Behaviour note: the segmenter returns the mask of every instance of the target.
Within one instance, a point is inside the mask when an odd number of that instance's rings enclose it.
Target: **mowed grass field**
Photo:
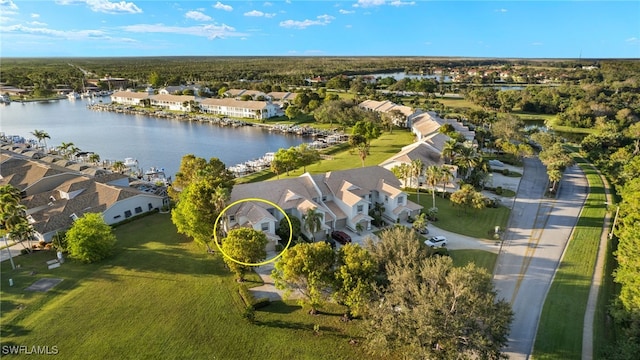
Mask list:
[[[533,353],[535,359],[580,359],[582,354],[582,338],[585,312],[601,235],[606,208],[606,198],[603,183],[597,171],[589,164],[580,159],[576,159],[585,173],[590,187],[588,196],[562,260],[545,301],[541,315]]]
[[[448,198],[443,199],[440,195],[436,194],[436,206],[438,209],[438,221],[434,223],[438,228],[460,234],[472,237],[486,239],[491,239],[489,232],[493,234],[496,225],[500,226],[502,230],[506,228],[510,212],[510,209],[504,206],[496,208],[472,209],[465,210],[459,207],[455,207]],[[432,196],[428,193],[420,193],[419,204],[423,206],[425,211],[432,207]],[[414,191],[409,193],[409,200],[418,203],[418,194]]]
[[[312,316],[293,302],[276,302],[256,312],[256,324],[250,324],[241,316],[244,306],[237,294],[234,276],[225,270],[220,256],[207,254],[204,249],[176,233],[168,215],[156,214],[115,228],[118,239],[116,255],[98,264],[88,265],[68,260],[60,268],[48,270],[45,261],[55,258],[54,252],[43,252],[16,257],[15,262],[21,267],[13,271],[8,261],[2,263],[1,307],[2,345],[57,346],[60,359],[365,359],[361,345],[350,345],[349,340],[358,337],[358,320],[347,323],[339,321],[343,310],[335,305],[324,310],[324,314]],[[46,293],[24,291],[26,287],[41,278],[60,278],[65,280]],[[15,286],[9,287],[7,278],[14,278]],[[314,334],[314,325],[320,326],[320,335]]]

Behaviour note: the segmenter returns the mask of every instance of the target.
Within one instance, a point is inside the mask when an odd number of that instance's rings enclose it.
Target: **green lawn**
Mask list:
[[[449,250],[449,253],[452,259],[455,266],[461,267],[466,265],[469,263],[475,263],[476,266],[483,268],[490,274],[492,274],[494,269],[498,254],[492,252],[480,250]]]
[[[412,143],[415,139],[415,135],[408,130],[395,130],[393,133],[385,132],[379,138],[371,141],[370,152],[365,161],[365,166],[370,166],[377,165],[390,157],[400,151],[402,147]],[[361,167],[361,160],[357,152],[343,144],[338,146],[335,151],[330,150],[322,153],[329,155],[331,159],[324,159],[316,164],[306,167],[306,171],[313,173],[322,173],[330,171],[344,170]],[[249,176],[238,179],[236,183],[243,183],[261,181],[278,178],[270,171],[266,170]],[[304,169],[300,168],[289,172],[289,175],[281,173],[280,178],[297,177],[304,173]]]
[[[365,359],[361,346],[349,344],[349,339],[357,336],[359,322],[344,323],[340,321],[341,308],[331,307],[323,315],[312,316],[293,303],[276,302],[256,312],[256,324],[250,324],[241,317],[243,306],[236,290],[237,285],[219,257],[207,254],[204,249],[178,235],[168,215],[157,214],[117,227],[118,249],[113,257],[99,264],[86,265],[67,260],[59,269],[47,270],[45,261],[55,257],[53,252],[43,252],[15,258],[21,268],[12,271],[9,262],[2,262],[1,308],[2,344],[57,346],[60,359],[157,359],[162,358],[195,359]],[[65,279],[58,286],[45,293],[26,292],[23,288],[44,277]],[[320,325],[321,335],[314,335],[314,324]],[[7,278],[14,278],[15,286],[9,288]]]
[[[507,207],[501,206],[497,208],[473,209],[465,210],[454,206],[448,199],[444,199],[437,194],[436,197],[436,206],[438,209],[438,221],[433,224],[442,229],[464,235],[477,238],[489,239],[489,232],[493,233],[496,225],[500,225],[501,229],[505,229],[509,218],[510,211]],[[432,196],[427,193],[420,193],[420,204],[426,209],[432,208]],[[409,199],[414,202],[417,202],[417,194],[414,192],[409,192]]]
[[[594,269],[606,208],[606,199],[602,181],[597,171],[580,159],[576,159],[585,173],[590,187],[589,194],[573,234],[549,291],[542,311],[534,349],[534,358],[539,359],[580,359],[582,350],[583,321]]]

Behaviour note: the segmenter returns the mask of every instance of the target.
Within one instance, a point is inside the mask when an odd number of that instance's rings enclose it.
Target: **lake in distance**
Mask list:
[[[128,157],[137,159],[141,168],[145,171],[152,167],[164,168],[167,176],[173,176],[178,171],[181,159],[185,154],[192,154],[207,159],[215,157],[223,161],[228,167],[261,157],[266,153],[297,145],[310,140],[297,135],[271,133],[263,129],[249,126],[234,128],[205,123],[193,122],[92,110],[88,109],[89,100],[79,99],[74,101],[63,99],[58,101],[20,103],[14,102],[9,105],[0,105],[0,131],[6,135],[20,135],[27,139],[35,137],[29,133],[35,130],[43,130],[49,134],[52,139],[47,139],[47,147],[59,146],[63,142],[71,142],[82,151],[89,151],[99,154],[102,160],[123,160]],[[109,97],[93,99],[109,103]]]

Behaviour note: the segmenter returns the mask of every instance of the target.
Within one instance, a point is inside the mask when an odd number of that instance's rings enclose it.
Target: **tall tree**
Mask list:
[[[451,359],[464,358],[499,359],[505,356],[500,352],[506,344],[513,313],[508,302],[498,299],[489,274],[483,269],[477,267],[472,263],[462,268],[455,268],[450,257],[432,257],[412,264],[408,261],[388,263],[385,269],[388,279],[388,284],[378,289],[377,295],[378,300],[370,302],[368,307],[369,321],[365,323],[366,348],[371,355],[382,358],[401,356],[408,359]]]
[[[301,305],[310,307],[310,313],[315,314],[319,308],[323,305],[327,297],[328,292],[333,282],[333,269],[335,262],[335,253],[327,242],[316,242],[314,243],[302,243],[288,249],[276,263],[272,275],[276,288],[285,290],[285,297],[295,291],[299,292],[302,296],[300,300]]]
[[[66,233],[66,237],[67,249],[71,257],[86,263],[91,263],[99,261],[111,255],[114,249],[116,238],[111,227],[104,222],[101,214],[97,213],[85,213],[82,217],[75,221],[71,227]]]
[[[440,169],[440,177],[439,181],[442,182],[443,189],[442,190],[442,195],[443,199],[445,197],[446,189],[446,185],[453,180],[454,180],[454,176],[452,171],[450,167],[445,165],[442,165]]]
[[[266,247],[268,240],[266,236],[263,232],[248,228],[243,227],[229,231],[227,237],[223,239],[221,248],[227,256],[223,258],[230,270],[236,274],[238,281],[244,281],[244,274],[252,268],[247,265],[240,264],[231,259],[250,264],[257,263],[264,260],[267,256]]]
[[[50,139],[50,137],[48,133],[43,130],[37,130],[37,129],[30,133],[33,135],[37,138],[39,146],[43,140],[44,144],[44,149],[46,153],[47,148],[46,139]]]
[[[442,178],[441,172],[441,168],[435,165],[430,165],[432,166],[427,167],[426,174],[426,181],[427,185],[431,187],[432,193],[432,208],[436,208],[435,199],[436,187],[438,183]]]
[[[411,173],[412,179],[415,178],[416,180],[416,187],[418,190],[418,195],[419,193],[420,182],[420,178],[424,169],[424,165],[421,159],[415,159],[411,161]]]
[[[448,161],[448,163],[455,163],[457,153],[459,152],[461,146],[460,145],[455,139],[450,139],[445,142],[443,149],[442,154]]]
[[[315,240],[315,236],[317,232],[321,230],[322,226],[322,221],[323,217],[322,213],[318,212],[316,208],[308,208],[303,217],[304,228],[309,232],[313,240]]]
[[[472,208],[481,209],[486,206],[485,197],[479,192],[475,191],[472,185],[468,184],[463,184],[460,189],[456,191],[452,194],[450,199],[453,204],[462,207],[466,213],[468,208]]]
[[[347,244],[338,251],[336,263],[334,289],[333,297],[338,303],[344,304],[348,309],[347,317],[361,316],[370,300],[373,293],[377,265],[372,255],[365,249],[357,244]]]
[[[318,150],[311,148],[308,144],[304,143],[295,148],[298,153],[299,164],[303,166],[303,172],[307,173],[306,172],[306,166],[311,165],[319,161],[321,158]]]

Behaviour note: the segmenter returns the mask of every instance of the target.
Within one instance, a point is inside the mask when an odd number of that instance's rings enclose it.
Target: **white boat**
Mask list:
[[[80,99],[81,98],[80,94],[74,91],[73,91],[68,94],[67,95],[67,96],[69,100],[73,100]]]
[[[159,184],[159,183],[165,186],[169,185],[170,183],[170,178],[167,178],[164,171],[164,168],[159,169],[155,167],[151,167],[149,170],[144,173],[143,180],[145,180],[154,184]]]
[[[11,103],[11,99],[10,99],[9,95],[5,94],[1,95],[0,96],[0,102],[1,104],[5,104],[9,105]]]

